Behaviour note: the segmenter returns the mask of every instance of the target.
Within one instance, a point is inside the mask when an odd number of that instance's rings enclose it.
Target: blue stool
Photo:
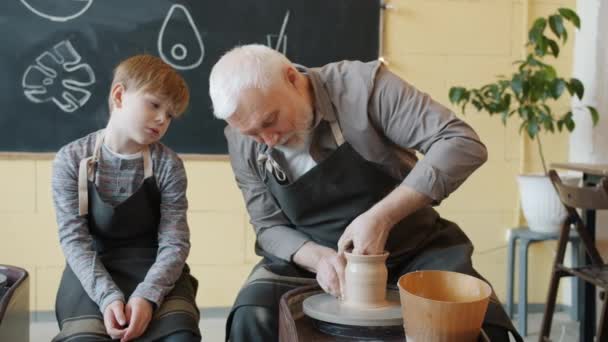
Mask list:
[[[515,253],[516,243],[519,239],[519,283],[518,318],[518,330],[521,335],[527,336],[527,287],[528,265],[528,247],[532,243],[559,239],[559,232],[553,234],[549,233],[545,233],[535,232],[526,227],[518,227],[520,228],[509,229],[507,277],[507,295],[506,310],[509,317],[513,319],[513,296]],[[580,240],[577,234],[572,232],[569,238],[569,242],[571,243],[574,266],[579,265],[579,246]],[[572,289],[572,308],[571,315],[574,320],[578,320],[578,285],[579,281],[574,279]]]

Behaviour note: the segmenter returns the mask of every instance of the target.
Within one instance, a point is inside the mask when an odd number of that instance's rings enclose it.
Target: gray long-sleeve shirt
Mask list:
[[[78,172],[80,160],[92,155],[97,131],[71,143],[60,149],[56,156],[53,164],[52,189],[58,227],[60,243],[67,261],[88,295],[100,308],[103,313],[106,306],[116,300],[125,300],[124,295],[116,285],[95,252],[86,217],[79,215],[78,192]],[[160,223],[158,229],[158,252],[155,262],[147,273],[144,281],[137,286],[131,297],[143,297],[159,306],[180,276],[190,249],[187,209],[188,205],[186,195],[187,181],[183,163],[176,153],[160,143],[150,145],[151,158],[154,175],[161,194]],[[102,145],[99,163],[96,172],[96,185],[102,199],[110,204],[115,205],[125,200],[141,186],[144,177],[143,160],[141,156],[134,158],[124,158],[113,153],[106,147]]]
[[[379,62],[368,62],[344,61],[313,69],[304,70],[312,85],[314,94],[315,124],[310,150],[311,157],[318,163],[322,161],[338,147],[327,122],[338,121],[345,139],[365,159],[379,164],[390,174],[415,190],[430,197],[436,205],[462,184],[469,175],[487,160],[487,150],[471,127],[454,115],[451,111],[391,72]],[[282,212],[262,180],[262,170],[256,161],[259,147],[257,142],[227,126],[225,132],[228,142],[230,158],[236,181],[243,194],[251,221],[256,233],[258,246],[267,252],[288,261],[303,244],[312,239],[306,235],[296,230]],[[424,154],[424,158],[417,162],[413,149]],[[288,165],[283,169],[290,170]]]

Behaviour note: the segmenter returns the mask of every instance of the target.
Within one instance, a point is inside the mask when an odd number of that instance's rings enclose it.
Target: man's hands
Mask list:
[[[146,299],[138,297],[131,297],[126,305],[121,301],[114,301],[106,307],[104,314],[104,325],[109,336],[113,339],[120,339],[121,342],[126,342],[139,337],[144,333],[152,317],[153,309],[152,304]]]
[[[343,254],[339,254],[334,252],[334,254],[322,257],[316,267],[317,268],[316,277],[318,283],[325,292],[339,298],[343,297],[344,281],[344,272],[346,265],[346,261]]]
[[[342,294],[342,285],[344,282],[344,270],[346,262],[343,256],[338,254],[335,250],[318,244],[312,241],[308,241],[293,255],[293,261],[300,266],[316,274],[317,281],[324,291],[340,298]]]
[[[379,225],[373,226],[371,225],[374,221],[373,217],[362,215],[351,223],[342,236],[338,244],[342,249],[339,253],[333,249],[322,246],[314,242],[310,241],[304,244],[294,255],[292,260],[300,266],[312,272],[316,273],[316,280],[325,292],[339,298],[343,296],[346,262],[343,251],[350,244],[357,246],[365,246],[365,248],[358,247],[366,254],[380,254],[384,251],[384,247],[388,233],[388,229],[383,233],[384,226]],[[369,227],[376,227],[370,230]]]
[[[345,230],[338,242],[338,248],[339,252],[343,252],[352,246],[352,254],[383,254],[388,236],[392,228],[405,217],[418,210],[433,203],[431,198],[405,185],[398,186],[385,197],[368,210],[357,217]]]
[[[432,203],[431,198],[405,185],[400,185],[384,198],[367,211],[356,218],[345,230],[338,243],[338,252],[330,248],[319,245],[312,241],[307,242],[292,256],[292,261],[304,268],[317,274],[317,280],[322,288],[327,292],[337,297],[341,296],[344,282],[344,271],[346,262],[342,253],[352,246],[354,254],[383,254],[388,236],[394,225],[410,214]]]
[[[352,253],[365,255],[382,254],[384,250],[391,227],[386,221],[376,217],[368,211],[359,216],[348,225],[338,242],[338,249],[339,253],[343,253],[347,250],[352,247]]]

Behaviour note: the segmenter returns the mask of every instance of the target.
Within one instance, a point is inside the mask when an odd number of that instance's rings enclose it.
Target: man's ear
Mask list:
[[[123,96],[126,90],[123,84],[121,83],[117,83],[112,87],[111,92],[111,98],[114,108],[122,108]]]
[[[292,66],[290,65],[285,67],[285,71],[284,72],[286,81],[290,84],[294,86],[296,86],[298,71]]]

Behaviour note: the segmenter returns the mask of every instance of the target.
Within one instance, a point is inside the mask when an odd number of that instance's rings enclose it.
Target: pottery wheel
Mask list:
[[[399,292],[395,290],[387,290],[387,305],[375,308],[363,308],[346,305],[339,299],[327,293],[316,294],[305,299],[303,303],[303,310],[306,315],[312,318],[320,321],[344,325],[373,327],[376,326],[402,326],[403,322],[400,303]]]

